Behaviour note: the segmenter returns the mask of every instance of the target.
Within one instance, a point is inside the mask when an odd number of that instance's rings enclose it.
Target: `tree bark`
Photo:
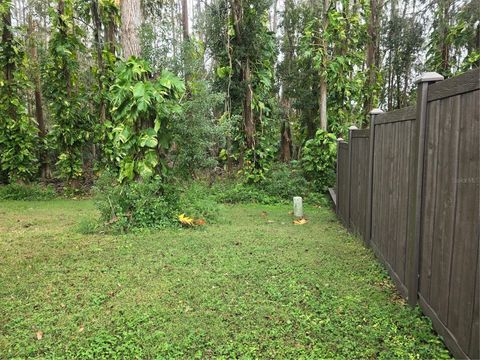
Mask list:
[[[141,57],[140,29],[142,22],[141,0],[123,0],[120,2],[121,18],[122,22],[121,27],[121,42],[124,58],[127,59],[132,56]]]
[[[189,32],[189,25],[188,4],[188,0],[182,0],[181,4],[182,16],[183,43],[183,61],[184,73],[186,89],[187,96],[190,96],[190,91],[189,84],[192,77],[192,61],[191,50],[189,44],[190,37]]]
[[[183,37],[183,41],[186,42],[189,40],[189,25],[188,8],[188,4],[187,0],[182,0],[181,5],[182,3],[182,19]]]
[[[12,22],[11,19],[11,11],[9,6],[6,11],[3,15],[3,24],[2,39],[2,43],[4,47],[13,42],[13,35],[11,31]],[[13,81],[14,65],[12,62],[6,62],[4,69],[4,77],[6,82],[10,82]]]
[[[375,106],[374,102],[375,94],[373,93],[373,89],[377,82],[377,71],[379,67],[379,35],[382,0],[370,0],[370,14],[368,24],[368,38],[366,62],[367,78],[367,91],[369,92],[366,96],[364,104],[364,109],[365,115],[366,117]]]
[[[320,74],[319,89],[320,92],[319,97],[319,107],[320,125],[320,129],[327,130],[328,126],[327,111],[327,80],[325,75],[326,74]],[[321,46],[324,54],[326,55],[322,57],[322,71],[325,73],[327,66],[327,61],[326,56],[328,48],[327,40],[325,38],[324,34],[327,30],[328,26],[328,12],[330,5],[330,0],[323,0],[322,17],[322,29]]]
[[[291,162],[292,146],[292,142],[291,131],[289,122],[290,116],[290,105],[288,101],[284,98],[282,102],[286,113],[282,122],[280,144],[281,142],[280,153],[280,160],[284,162]]]
[[[442,0],[439,5],[443,7],[442,11],[443,15],[442,20],[440,23],[440,34],[441,38],[440,45],[440,50],[442,62],[441,65],[441,72],[446,76],[448,76],[450,71],[450,42],[448,39],[448,35],[450,24],[450,8],[452,4],[450,0]]]
[[[255,149],[255,143],[254,139],[255,133],[255,125],[252,106],[253,94],[251,79],[250,61],[249,58],[244,56],[241,61],[241,67],[242,81],[245,88],[245,91],[243,103],[243,115],[245,135],[246,147],[249,149]],[[243,19],[243,13],[242,2],[239,0],[231,0],[232,11],[232,15],[236,33],[235,35],[237,43],[241,43],[244,35],[242,31]]]
[[[59,22],[59,30],[62,35],[65,39],[68,37],[67,30],[68,28],[64,20],[65,9],[65,5],[64,0],[59,0],[58,2],[58,6],[57,10]],[[71,77],[68,69],[67,66],[63,66],[64,77],[66,82],[66,91],[69,98],[72,94],[72,86]]]
[[[274,0],[273,9],[273,19],[272,26],[272,30],[276,35],[277,29],[277,19],[278,15],[277,12],[277,6],[278,0]]]
[[[320,91],[319,102],[320,124],[320,129],[324,130],[326,131],[328,127],[327,116],[327,83],[326,78],[325,80],[323,76],[321,76],[320,81]]]
[[[38,51],[34,40],[35,26],[30,15],[29,14],[28,21],[29,51],[33,67],[34,98],[35,100],[35,117],[38,127],[38,132],[39,138],[43,141],[47,135],[46,126],[43,110],[43,99],[41,89],[41,83],[38,59]],[[43,149],[40,154],[40,162],[41,178],[50,178],[50,172],[47,154]]]
[[[103,48],[100,37],[101,23],[98,6],[98,0],[93,0],[91,4],[91,9],[92,17],[94,25],[94,38],[97,58],[97,62],[99,73],[98,80],[99,92],[102,92],[103,88],[102,76],[105,69],[103,59]],[[100,96],[100,102],[99,106],[100,120],[102,124],[105,121],[106,115],[105,103],[102,96]]]
[[[251,79],[250,62],[246,58],[243,71],[243,81],[245,85],[246,89],[244,101],[243,112],[245,132],[246,146],[250,149],[254,149],[255,145],[254,140],[255,129],[255,125],[253,115],[252,103],[253,97],[253,93],[251,83]]]

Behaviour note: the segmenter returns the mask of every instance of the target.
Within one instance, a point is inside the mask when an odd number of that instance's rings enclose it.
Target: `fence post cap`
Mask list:
[[[383,111],[382,110],[378,108],[376,108],[372,109],[369,113],[371,115],[375,115],[383,113]]]
[[[424,72],[426,73],[422,73],[419,77],[416,78],[415,83],[417,84],[425,82],[434,82],[444,80],[444,77],[441,75],[435,72]]]
[[[352,130],[358,130],[358,127],[354,125],[351,126],[347,129]]]

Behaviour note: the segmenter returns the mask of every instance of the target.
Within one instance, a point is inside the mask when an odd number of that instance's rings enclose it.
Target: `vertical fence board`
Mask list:
[[[456,335],[459,345],[464,349],[468,349],[470,340],[475,299],[475,270],[478,265],[478,257],[479,245],[478,241],[479,201],[480,196],[478,180],[479,172],[479,151],[478,136],[480,132],[478,103],[474,100],[478,99],[479,91],[462,95],[462,113],[460,125],[460,133],[458,171],[456,182],[457,203],[455,214],[455,224],[453,253],[451,269],[451,275],[452,279],[449,290],[452,295],[449,304],[448,318],[445,322],[450,330]]]
[[[372,178],[371,205],[372,218],[371,233],[371,243],[374,250],[386,266],[403,295],[407,295],[406,277],[407,263],[405,259],[408,240],[407,230],[408,224],[408,204],[412,200],[408,198],[410,178],[409,173],[413,154],[411,137],[415,113],[411,107],[394,113],[394,117],[390,119],[382,114],[379,121],[375,123],[374,138],[374,152],[372,168],[373,172]]]
[[[353,232],[361,235],[366,242],[366,222],[368,183],[369,155],[369,132],[364,130],[352,130],[349,145],[351,149],[350,186],[350,210],[349,223]]]
[[[428,301],[430,300],[430,289],[432,269],[432,243],[434,228],[434,218],[430,215],[434,213],[436,197],[434,195],[435,184],[438,178],[437,169],[437,153],[434,151],[435,145],[438,141],[438,135],[440,127],[438,101],[430,103],[427,110],[428,124],[426,144],[426,158],[430,159],[424,166],[424,182],[423,191],[425,195],[423,210],[424,215],[422,227],[422,243],[420,273],[420,279],[419,290],[422,296]]]
[[[433,215],[435,219],[435,226],[432,240],[433,240],[431,288],[430,305],[437,313],[441,319],[446,319],[448,312],[448,304],[449,294],[448,290],[450,279],[450,260],[452,252],[453,242],[453,228],[455,205],[456,183],[458,142],[459,104],[459,97],[452,97],[441,100],[441,130],[439,136],[439,144],[443,146],[437,146],[438,158],[438,177],[435,190],[436,202],[435,211]]]
[[[349,162],[348,155],[348,146],[344,141],[340,141],[338,145],[338,171],[337,178],[338,176],[337,203],[337,212],[342,221],[347,228],[348,226],[348,202],[349,204],[348,173]]]
[[[473,315],[473,322],[471,332],[470,340],[469,353],[472,358],[480,358],[480,304],[480,269],[479,260],[477,256],[477,267],[475,285],[475,290],[474,295],[475,299]],[[477,241],[480,242],[480,234]],[[480,218],[479,223],[480,225]]]

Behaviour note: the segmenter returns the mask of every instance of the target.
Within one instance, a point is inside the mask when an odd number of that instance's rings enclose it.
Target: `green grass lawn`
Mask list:
[[[199,229],[166,230],[117,236],[109,235],[83,235],[78,230],[79,220],[97,216],[91,201],[56,200],[45,202],[0,202],[0,358],[194,358],[384,358],[446,358],[450,357],[440,338],[433,332],[430,321],[421,315],[419,310],[409,308],[397,295],[392,284],[369,250],[343,229],[329,209],[307,208],[309,224],[293,226],[288,206],[243,205],[224,208],[224,221]]]

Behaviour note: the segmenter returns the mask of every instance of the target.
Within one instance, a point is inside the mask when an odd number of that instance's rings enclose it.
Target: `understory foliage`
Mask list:
[[[227,158],[241,161],[243,166],[242,171],[248,181],[257,182],[262,180],[275,157],[276,129],[279,122],[274,110],[277,106],[274,94],[274,72],[277,49],[274,34],[268,29],[268,9],[272,2],[268,0],[246,2],[218,0],[207,10],[207,45],[211,52],[215,61],[214,80],[213,89],[225,93],[224,116],[232,126],[223,152]]]
[[[315,187],[318,191],[325,192],[328,188],[333,186],[335,182],[335,174],[336,154],[337,140],[335,135],[319,129],[316,133],[314,138],[307,141],[303,149],[302,166],[308,179],[314,183]]]
[[[148,179],[155,175],[164,177],[167,171],[165,157],[172,140],[172,126],[171,121],[182,111],[178,101],[184,91],[184,85],[182,81],[168,71],[163,71],[158,78],[153,78],[152,70],[147,62],[133,57],[125,62],[119,62],[115,73],[116,79],[110,90],[109,99],[111,103],[112,121],[106,123],[107,143],[108,153],[112,164],[118,168],[119,176],[119,181],[139,179]]]
[[[116,176],[110,173],[105,173],[99,178],[94,189],[96,205],[101,215],[101,224],[95,224],[99,229],[103,228],[123,232],[143,228],[162,228],[179,226],[178,216],[184,214],[191,218],[200,219],[206,223],[214,222],[218,214],[218,204],[214,201],[205,187],[200,184],[183,185],[168,182],[154,177],[138,182],[129,182],[119,183]]]
[[[86,91],[85,85],[80,79],[80,64],[78,59],[79,53],[86,50],[82,40],[83,30],[74,22],[74,0],[64,0],[57,10],[50,9],[54,30],[49,43],[49,55],[43,73],[45,83],[44,91],[54,123],[49,134],[52,143],[55,147],[57,161],[55,165],[60,179],[68,180],[79,178],[84,174],[84,158],[88,145],[92,143],[94,137],[93,130],[93,121],[88,107],[85,106],[90,100]]]
[[[0,74],[0,174],[6,177],[10,182],[19,181],[27,181],[33,179],[38,169],[38,161],[36,149],[37,144],[36,129],[32,118],[29,114],[24,99],[24,94],[28,89],[30,85],[25,70],[26,60],[23,45],[13,33],[11,27],[10,5],[8,1],[0,4],[0,17],[4,17],[4,23],[1,28],[3,43],[0,49],[0,68],[4,70]]]
[[[101,214],[101,221],[106,225],[116,230],[125,231],[137,228],[159,228],[169,226],[173,223],[178,211],[178,193],[170,186],[156,179],[151,179],[140,182],[133,182],[124,184],[120,184],[114,176],[107,174],[99,179],[94,190],[96,194],[95,202]]]
[[[307,181],[303,170],[297,162],[290,165],[284,164],[277,164],[269,171],[264,179],[257,183],[253,184],[241,179],[233,179],[216,182],[213,186],[211,190],[218,202],[234,204],[237,203],[248,203],[273,204],[286,202],[290,203],[294,196],[302,196],[307,204],[316,205],[328,205],[329,201],[325,195],[317,190],[312,182]]]
[[[0,187],[0,200],[26,200],[30,201],[39,200],[51,200],[57,196],[56,192],[54,188],[50,186],[45,186],[38,184],[28,184],[30,185],[16,183],[13,183]]]

